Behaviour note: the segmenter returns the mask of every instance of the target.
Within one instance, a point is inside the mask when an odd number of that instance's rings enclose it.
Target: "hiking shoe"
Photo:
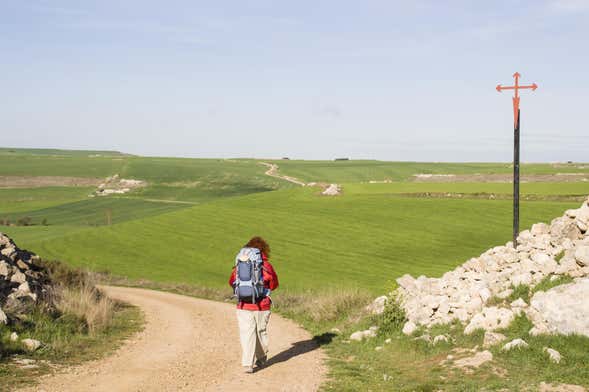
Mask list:
[[[253,367],[251,366],[245,366],[244,369],[245,373],[252,374],[250,373],[254,373]]]
[[[255,366],[261,367],[265,365],[267,361],[267,356],[264,356],[264,357],[257,359],[255,363],[257,365]]]

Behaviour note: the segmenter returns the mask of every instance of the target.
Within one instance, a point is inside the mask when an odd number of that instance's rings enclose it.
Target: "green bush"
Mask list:
[[[391,295],[388,299],[383,312],[380,316],[379,323],[379,334],[385,335],[400,331],[407,320],[407,317],[405,311],[402,307],[398,298]]]

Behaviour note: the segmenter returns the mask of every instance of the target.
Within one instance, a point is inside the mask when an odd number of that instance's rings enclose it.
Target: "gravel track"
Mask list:
[[[102,287],[112,298],[130,303],[141,308],[145,315],[145,329],[129,340],[113,355],[75,367],[42,378],[38,386],[26,390],[33,391],[223,391],[316,391],[325,376],[324,354],[307,332],[293,322],[273,313],[269,325],[270,344],[269,365],[251,374],[243,373],[240,363],[240,351],[234,305],[163,292],[133,288],[113,287]]]

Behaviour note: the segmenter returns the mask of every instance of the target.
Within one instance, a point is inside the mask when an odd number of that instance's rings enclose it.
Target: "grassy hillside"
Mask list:
[[[89,226],[99,226],[109,224],[115,224],[129,220],[140,219],[188,207],[190,204],[154,202],[140,199],[134,199],[115,197],[97,197],[88,199],[87,196],[85,200],[75,201],[29,211],[21,211],[0,215],[1,219],[8,219],[13,222],[23,218],[29,218],[32,225]]]
[[[2,227],[25,247],[35,250],[46,257],[63,259],[75,265],[85,265],[117,274],[168,282],[183,282],[222,288],[235,252],[251,235],[258,234],[266,236],[274,247],[274,259],[285,286],[300,290],[328,285],[358,286],[380,293],[398,276],[404,273],[437,275],[490,247],[510,239],[511,207],[509,200],[442,199],[422,198],[425,193],[510,194],[510,184],[474,183],[418,183],[362,184],[358,182],[381,176],[403,180],[415,173],[509,173],[510,167],[504,164],[447,164],[364,161],[334,162],[280,161],[280,172],[312,181],[334,180],[345,183],[343,196],[334,198],[319,197],[317,188],[299,188],[285,181],[264,175],[266,168],[254,160],[159,158],[126,156],[96,157],[79,153],[58,155],[21,152],[16,155],[0,154],[0,175],[105,176],[117,173],[123,177],[147,180],[148,186],[123,197],[87,198],[91,188],[70,188],[0,189],[0,216],[12,220],[29,216],[36,227]],[[522,226],[559,216],[564,209],[576,206],[577,202],[535,201],[522,204]],[[588,183],[533,183],[521,185],[524,194],[547,195],[583,195],[589,193]],[[549,165],[529,165],[525,170],[551,173],[568,169]],[[573,165],[571,171],[585,170]]]
[[[41,155],[26,155],[18,154],[16,155],[0,155],[0,176],[60,176],[79,177],[102,178],[109,176],[115,173],[120,172],[128,158],[120,157],[101,157],[91,158],[87,156],[63,156]]]
[[[92,155],[113,156],[127,156],[130,154],[125,154],[117,151],[105,150],[75,150],[53,149],[20,148],[0,147],[0,155],[42,155],[65,156],[88,156]]]
[[[26,216],[26,212],[58,205],[88,198],[88,195],[95,189],[88,187],[42,187],[38,188],[25,189],[19,188],[13,189],[9,188],[5,189],[0,189],[0,219],[8,213],[21,212]]]
[[[415,174],[499,174],[503,173],[508,174],[512,172],[511,164],[505,163],[435,163],[413,162],[357,161],[295,161],[282,160],[274,162],[279,165],[281,174],[298,178],[307,182],[311,181],[345,183],[389,180],[394,181],[405,181]],[[589,172],[589,164],[565,164],[561,165],[541,164],[523,164],[521,168],[522,174],[544,174]]]
[[[236,250],[253,234],[266,236],[274,248],[273,258],[285,287],[299,290],[329,286],[358,286],[378,293],[383,292],[393,279],[404,273],[437,275],[492,246],[507,242],[510,236],[511,210],[509,201],[433,199],[406,198],[375,194],[346,196],[337,198],[317,197],[315,189],[298,189],[252,195],[218,201],[144,219],[129,221],[112,226],[67,233],[60,237],[44,228],[6,228],[7,232],[23,245],[47,257],[63,259],[74,265],[85,265],[134,278],[146,278],[158,281],[194,283],[214,287],[223,287]],[[529,202],[522,205],[522,225],[549,220],[579,203]]]
[[[0,154],[0,176],[50,176],[104,178],[117,174],[124,178],[140,179],[148,183],[147,187],[130,196],[143,198],[198,202],[207,201],[220,197],[234,196],[292,187],[293,185],[285,181],[264,175],[266,168],[253,160],[158,158],[123,156],[98,156],[82,154],[59,155],[28,153],[22,152],[15,154]],[[7,211],[0,204],[0,214]]]
[[[472,194],[480,194],[511,195],[513,191],[513,185],[509,183],[426,183],[404,182],[394,182],[396,183],[356,184],[345,184],[344,187],[345,194],[389,194],[393,195],[402,194],[449,193]],[[523,195],[552,196],[584,196],[589,195],[589,182],[547,183],[537,182],[539,183],[521,183],[519,192]]]

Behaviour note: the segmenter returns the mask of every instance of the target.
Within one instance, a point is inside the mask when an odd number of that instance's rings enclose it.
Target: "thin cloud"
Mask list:
[[[60,26],[72,29],[84,30],[107,31],[111,32],[115,31],[139,35],[155,35],[160,37],[164,37],[172,41],[181,43],[198,44],[208,44],[212,42],[208,39],[203,38],[203,32],[194,28],[163,24],[156,22],[147,21],[113,20],[91,19],[77,19],[79,20],[64,23],[60,23]]]
[[[315,116],[322,117],[338,118],[342,117],[342,110],[338,107],[334,105],[318,105],[320,106],[316,106],[313,110],[313,113]]]
[[[589,0],[552,0],[548,3],[549,7],[556,10],[573,12],[584,11],[589,11]]]

